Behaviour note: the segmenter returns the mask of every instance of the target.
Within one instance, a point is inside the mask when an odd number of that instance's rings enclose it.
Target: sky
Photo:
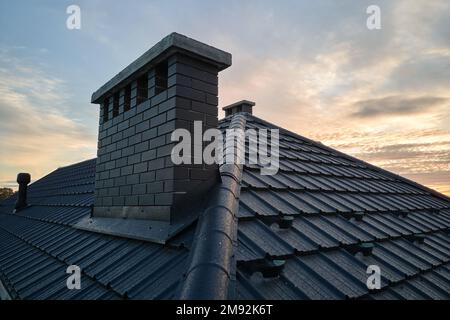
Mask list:
[[[18,172],[30,172],[34,181],[59,167],[96,157],[99,106],[90,104],[91,93],[170,32],[178,32],[232,53],[233,65],[219,74],[219,107],[244,99],[255,101],[254,114],[273,123],[416,181],[450,196],[450,0],[423,1],[339,0],[293,1],[232,0],[222,1],[80,0],[0,0],[0,187],[16,187],[15,179]],[[71,30],[66,27],[66,7],[76,4],[81,8],[81,29]],[[368,16],[366,10],[369,5],[378,5],[381,11],[381,30],[368,30],[366,23]]]

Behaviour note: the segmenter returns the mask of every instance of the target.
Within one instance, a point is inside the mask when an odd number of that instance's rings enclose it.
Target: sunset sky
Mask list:
[[[82,0],[62,1],[20,1],[0,0],[0,187],[15,187],[17,172],[30,172],[34,180],[59,167],[95,157],[97,140],[98,106],[89,103],[92,92],[166,35],[175,31],[232,53],[234,65],[220,74],[219,107],[243,99],[256,101],[255,115],[307,137],[313,139],[450,195],[450,1],[371,0],[263,1],[259,0],[221,1],[158,1],[140,0],[118,1]],[[366,26],[366,8],[373,3],[381,8],[381,30],[368,30]],[[81,9],[81,30],[66,29],[66,7],[76,3]]]

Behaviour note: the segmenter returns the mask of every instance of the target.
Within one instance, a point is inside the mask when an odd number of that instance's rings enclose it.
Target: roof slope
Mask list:
[[[240,198],[238,230],[239,246],[237,256],[238,296],[247,299],[323,299],[368,298],[410,299],[415,298],[450,299],[450,202],[448,198],[417,184],[326,147],[318,143],[281,129],[280,134],[280,170],[275,176],[261,175],[258,167],[245,166]],[[248,267],[265,258],[286,260],[285,266],[279,277],[266,279],[257,273],[250,276]],[[366,285],[367,277],[366,270],[369,265],[378,265],[381,269],[382,289],[376,293],[370,292]],[[247,114],[247,127],[258,130],[277,127],[253,116]],[[281,229],[276,223],[280,215],[293,216],[292,227]],[[361,253],[362,243],[369,243],[373,248],[371,253],[366,256]]]
[[[340,299],[348,298],[429,299],[450,299],[450,199],[419,185],[285,130],[280,130],[280,170],[275,176],[262,176],[257,166],[243,166],[238,208],[233,212],[237,221],[237,243],[230,254],[234,255],[231,276],[229,297],[249,299]],[[90,232],[73,228],[77,221],[89,215],[93,200],[95,173],[95,159],[58,169],[29,186],[29,207],[16,214],[11,214],[15,196],[0,204],[0,279],[13,298],[30,299],[157,299],[176,298],[182,278],[197,247],[192,241],[197,234],[194,225],[165,245]],[[65,269],[72,264],[80,266],[83,272],[81,290],[67,290]],[[286,260],[280,276],[265,278],[258,272],[258,263],[274,260]],[[368,264],[381,267],[382,290],[370,293],[366,285]],[[246,113],[246,128],[260,129],[277,127]],[[291,228],[278,228],[280,216],[293,217]],[[221,120],[220,129],[227,129],[234,116]],[[368,255],[362,255],[363,248],[372,248]]]
[[[30,207],[15,214],[11,214],[15,198],[7,199],[0,207],[0,272],[1,280],[13,298],[28,299],[118,299],[122,298],[141,299],[164,299],[173,297],[188,253],[180,244],[165,246],[80,230],[72,227],[77,221],[90,214],[90,207],[93,203],[93,198],[95,175],[95,159],[59,169],[29,186],[29,201]],[[81,290],[66,290],[66,268],[74,263],[82,269]]]

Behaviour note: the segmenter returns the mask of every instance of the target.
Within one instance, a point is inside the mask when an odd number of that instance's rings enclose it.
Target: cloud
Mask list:
[[[84,125],[69,118],[65,111],[67,107],[70,96],[66,89],[64,81],[48,74],[42,69],[14,56],[4,48],[0,52],[0,123],[0,151],[0,185],[11,185],[11,181],[15,181],[15,174],[21,171],[30,172],[33,179],[38,178],[59,166],[68,164],[94,156],[96,139]]]
[[[440,97],[434,97],[430,96],[420,97],[391,96],[382,98],[365,100],[354,103],[354,107],[358,110],[352,113],[352,116],[362,118],[398,115],[407,115],[428,112],[436,107],[449,102],[450,98]]]

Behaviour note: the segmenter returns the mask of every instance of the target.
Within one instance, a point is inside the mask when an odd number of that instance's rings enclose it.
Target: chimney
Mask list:
[[[173,164],[171,157],[172,148],[177,142],[171,142],[171,133],[177,129],[186,129],[194,136],[194,121],[202,121],[203,129],[216,128],[218,124],[218,73],[231,65],[231,54],[173,32],[158,43],[105,84],[92,95],[92,103],[100,104],[100,118],[95,188],[95,199],[91,218],[122,218],[158,221],[171,226],[177,224],[189,215],[189,204],[194,203],[196,198],[208,191],[212,184],[216,183],[218,168],[217,164]],[[192,137],[192,148],[195,141]]]
[[[252,110],[254,105],[255,107],[255,102],[250,101],[246,100],[242,100],[240,101],[224,107],[221,109],[225,111],[225,115],[226,117],[234,114],[240,112],[246,112],[252,114]]]
[[[17,203],[16,201],[14,213],[19,211],[27,207],[28,206],[27,201],[27,185],[31,182],[31,178],[30,174],[26,173],[19,173],[17,176],[17,182],[19,185]]]

